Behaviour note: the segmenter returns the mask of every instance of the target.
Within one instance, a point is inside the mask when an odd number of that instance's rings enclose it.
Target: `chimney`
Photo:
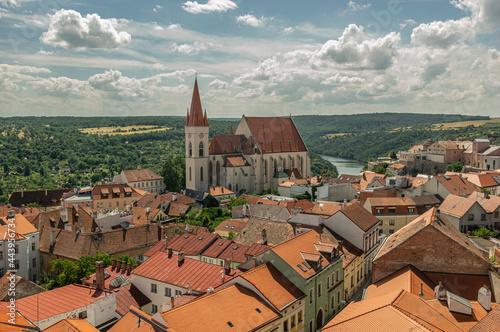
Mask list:
[[[21,209],[21,214],[23,214],[23,216],[26,211],[25,204],[22,204]]]
[[[137,167],[137,170],[141,170],[141,166],[139,164]]]
[[[177,193],[173,193],[172,197],[172,201],[177,201]]]
[[[173,252],[172,248],[167,248],[168,259],[169,258],[171,258],[173,253]]]
[[[491,292],[488,287],[489,286],[485,285],[479,289],[478,294],[478,301],[481,305],[486,311],[490,311],[491,309]]]
[[[207,294],[211,294],[214,293],[214,290],[212,286],[210,286],[207,290]]]
[[[489,197],[489,196],[488,192],[484,191],[483,194],[484,198],[488,199]]]
[[[257,257],[252,257],[252,268],[255,268],[257,265]]]
[[[343,207],[347,207],[347,199],[344,199],[343,203]]]
[[[115,269],[116,267],[116,262],[117,262],[116,258],[113,258],[112,261],[112,269]]]
[[[266,245],[267,245],[267,233],[266,229],[262,229],[261,234],[261,244]]]
[[[178,253],[178,266],[181,266],[184,262],[184,252],[182,251]]]
[[[224,266],[225,274],[229,274],[231,270],[231,261],[230,259],[226,259],[224,262]]]
[[[53,246],[54,246],[56,240],[55,231],[56,230],[52,229],[50,231],[50,245]]]
[[[132,266],[131,262],[128,262],[127,265],[127,270],[128,274],[130,274],[132,270]]]
[[[116,269],[118,272],[121,268],[122,263],[121,260],[117,260],[116,265],[117,263],[116,268]]]
[[[342,210],[343,206],[343,204],[339,204],[338,206],[339,210]]]
[[[443,286],[441,280],[438,285],[434,288],[435,298],[436,298],[441,301],[447,301],[447,292],[445,288]]]
[[[24,198],[24,192],[25,191],[21,190],[21,197]]]
[[[104,287],[104,280],[105,282],[104,273],[104,262],[102,261],[97,261],[95,262],[96,272],[96,286],[97,290],[102,290]]]
[[[49,190],[45,189],[45,196],[48,196],[48,191]]]
[[[15,211],[13,210],[9,210],[7,214],[7,219],[10,220],[15,219]]]

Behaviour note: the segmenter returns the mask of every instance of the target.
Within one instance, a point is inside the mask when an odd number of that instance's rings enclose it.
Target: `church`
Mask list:
[[[222,186],[238,194],[241,190],[245,189],[250,193],[260,194],[264,189],[276,189],[279,184],[290,179],[298,179],[310,177],[310,161],[307,148],[298,131],[291,117],[247,117],[243,115],[235,131],[231,128],[230,133],[226,135],[214,135],[209,142],[209,125],[206,112],[203,112],[198,88],[197,79],[195,80],[190,110],[188,111],[185,124],[186,189],[202,192],[206,192],[211,187]]]

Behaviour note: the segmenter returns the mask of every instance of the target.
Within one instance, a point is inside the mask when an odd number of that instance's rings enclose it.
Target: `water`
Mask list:
[[[335,157],[323,155],[320,155],[322,158],[330,162],[336,166],[338,171],[339,175],[343,174],[356,175],[360,172],[361,172],[364,166],[364,164],[359,162],[355,160],[346,159]]]

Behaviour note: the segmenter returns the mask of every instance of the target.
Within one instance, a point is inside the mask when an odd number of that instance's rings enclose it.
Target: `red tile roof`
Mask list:
[[[8,315],[10,314],[10,309],[0,306],[0,332],[17,332],[36,331],[36,327],[30,322],[17,310],[12,314],[14,314],[15,324],[12,324],[8,321],[12,318]],[[1,303],[7,303],[6,301]],[[27,329],[29,326],[30,330]]]
[[[231,134],[229,135],[214,135],[211,140],[209,144],[209,154],[221,154],[240,153],[244,149],[246,138],[244,135],[235,135]]]
[[[39,286],[35,283],[22,277],[16,276],[14,281],[16,290],[15,294],[15,298],[18,299],[28,296],[46,291],[45,289]],[[11,276],[14,274],[11,272],[6,272],[0,279],[0,301],[9,301],[12,296],[9,295],[10,287],[12,281]]]
[[[163,180],[163,177],[154,172],[148,168],[144,169],[124,170],[123,173],[128,182],[140,182],[144,181]]]
[[[448,291],[469,300],[477,300],[479,290],[482,286],[487,285],[491,289],[490,277],[486,275],[472,275],[460,274],[446,273],[424,272],[427,277],[437,285],[440,281],[446,289]],[[492,303],[495,299],[494,292],[492,292]]]
[[[204,250],[210,246],[219,236],[216,234],[207,232],[203,232],[196,235],[187,233],[180,235],[176,235],[170,239],[168,241],[167,247],[172,249],[177,252],[183,251],[185,255],[190,256],[196,256],[200,254]]]
[[[218,239],[210,245],[206,250],[201,253],[202,256],[205,256],[215,258],[219,257],[220,254],[230,245],[235,242],[225,239]]]
[[[191,206],[176,202],[171,202],[169,207],[168,214],[168,215],[175,216],[179,216],[183,214],[187,213]]]
[[[97,329],[84,319],[74,319],[66,318],[50,326],[43,331],[46,332],[98,332],[99,330]]]
[[[452,194],[460,196],[469,195],[475,191],[479,191],[478,187],[464,178],[458,175],[437,175],[437,180]]]
[[[226,156],[225,159],[225,166],[228,167],[235,167],[246,166],[247,164],[246,160],[241,156]]]
[[[103,291],[89,290],[89,286],[78,285],[74,284],[65,286],[17,300],[16,301],[16,309],[24,315],[28,319],[35,323],[37,319],[42,320],[75,310],[91,304],[111,294],[111,292]],[[0,305],[6,306],[8,303],[0,303]]]
[[[322,201],[317,201],[310,213],[313,214],[331,216],[338,212],[340,209],[341,203],[330,202]]]
[[[364,231],[367,231],[379,222],[379,219],[366,210],[361,204],[357,203],[347,206],[338,212],[343,214]]]
[[[235,194],[234,192],[224,187],[220,186],[216,187],[213,187],[209,188],[209,194],[215,197],[225,195],[230,195]]]
[[[289,152],[308,151],[291,117],[245,117],[244,115],[241,121],[246,121],[255,140],[263,153]]]
[[[196,78],[195,81],[192,98],[190,111],[187,116],[185,126],[209,126],[208,121],[205,113],[203,116],[203,112],[198,86]]]
[[[185,195],[178,193],[176,194],[176,202],[187,205],[195,204],[196,202],[195,200]],[[160,195],[166,199],[166,200],[170,202],[173,201],[174,197],[174,194],[173,192],[170,192]]]
[[[174,254],[169,258],[167,253],[157,252],[133,271],[132,274],[150,279],[155,280],[185,288],[189,288],[195,291],[205,293],[209,287],[215,288],[222,284],[221,277],[221,266],[219,266],[188,258],[184,258],[184,262],[179,266],[178,256]],[[230,273],[225,275],[225,282],[242,273],[238,270],[230,270]]]
[[[250,246],[244,245],[238,243],[232,242],[218,257],[218,258],[226,260],[227,259],[231,260],[232,262],[243,263],[247,261],[246,254]]]
[[[247,220],[233,219],[228,219],[224,221],[215,228],[215,231],[232,231],[236,233],[238,233],[244,226],[248,220],[248,218],[244,218]]]
[[[147,305],[152,301],[148,297],[141,292],[135,285],[129,284],[116,290],[116,311],[119,315],[124,316],[128,311],[131,306],[141,307]]]
[[[494,308],[485,316],[487,317],[484,318],[471,329],[470,328],[470,332],[498,332],[499,328],[500,316],[500,306],[498,306]]]
[[[155,332],[159,331],[151,324],[151,316],[150,316],[133,306],[131,306],[123,317],[108,330],[108,332],[121,332],[125,331],[130,332]]]
[[[106,279],[106,273],[105,276],[105,283],[104,288],[109,289],[118,288],[119,286],[118,287],[112,286],[110,284],[114,279],[122,275],[125,279],[130,280],[131,276],[130,272],[125,269],[119,269],[115,266],[114,268],[110,266],[105,268],[105,269],[109,275]],[[96,281],[95,279],[96,273],[92,273],[89,277],[80,279],[84,285],[96,285]]]
[[[487,213],[492,213],[497,210],[500,206],[500,197],[498,196],[486,194],[482,192],[475,192],[470,195],[468,199],[471,200],[477,201],[483,208]]]

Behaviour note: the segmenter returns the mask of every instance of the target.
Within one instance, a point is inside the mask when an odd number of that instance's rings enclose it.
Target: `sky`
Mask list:
[[[0,0],[0,116],[98,116],[185,115],[190,103],[194,81],[197,76],[203,106],[210,118],[253,116],[277,116],[309,114],[328,115],[385,112],[404,112],[500,116],[500,0],[412,0],[390,1],[368,0],[278,0],[120,1],[92,0],[81,2],[66,0]]]

